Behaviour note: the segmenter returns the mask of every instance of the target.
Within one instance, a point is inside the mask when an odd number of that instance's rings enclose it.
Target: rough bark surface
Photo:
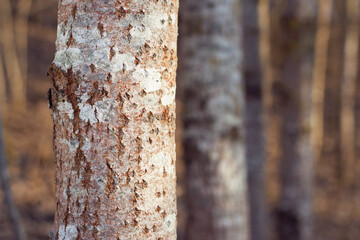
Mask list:
[[[186,168],[188,219],[186,229],[186,239],[249,240],[247,220],[247,197],[246,174],[243,123],[244,119],[244,99],[243,82],[240,72],[240,68],[242,57],[240,50],[240,38],[241,34],[239,1],[233,0],[203,0],[197,1],[185,0],[182,2],[180,15],[181,19],[180,30],[181,41],[179,52],[182,60],[180,64],[179,79],[179,85],[183,101],[183,116],[184,130],[183,135],[184,157]]]
[[[49,70],[52,86],[50,93],[50,104],[53,110],[54,132],[54,146],[56,165],[56,208],[54,229],[50,235],[52,239],[66,240],[71,239],[176,239],[175,148],[175,78],[177,61],[176,52],[178,1],[174,0],[167,1],[125,0],[59,0],[57,50],[55,58]]]
[[[281,192],[277,212],[277,226],[279,239],[306,240],[311,239],[312,214],[312,172],[313,164],[310,140],[311,82],[311,71],[313,55],[315,34],[316,12],[315,0],[299,0],[283,1],[276,1],[276,9],[274,19],[273,45],[274,69],[277,80],[273,86],[273,92],[279,113],[282,119],[281,130],[281,145],[280,172]]]
[[[244,29],[243,45],[244,57],[243,70],[246,89],[246,122],[245,126],[246,136],[246,152],[247,168],[250,218],[251,240],[263,240],[267,239],[267,225],[266,202],[264,184],[264,138],[263,93],[262,69],[260,57],[260,42],[259,33],[260,29],[258,21],[258,2],[254,0],[244,0],[242,11],[243,15],[242,18]]]

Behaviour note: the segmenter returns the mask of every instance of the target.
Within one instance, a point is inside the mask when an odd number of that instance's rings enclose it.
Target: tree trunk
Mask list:
[[[6,157],[5,148],[3,129],[2,115],[3,111],[0,104],[0,180],[4,198],[4,202],[8,213],[9,219],[11,222],[14,230],[15,240],[23,240],[27,239],[25,230],[22,225],[21,218],[13,198],[12,196],[10,180],[7,161]]]
[[[263,105],[262,74],[262,68],[260,59],[259,38],[258,9],[258,5],[257,1],[251,0],[244,0],[243,4],[242,19],[244,28],[243,47],[245,60],[243,65],[246,94],[246,118],[245,122],[246,136],[246,150],[247,168],[250,218],[251,240],[263,240],[267,239],[267,225],[266,202],[264,184],[264,150]]]
[[[23,80],[20,63],[16,49],[14,30],[14,22],[13,20],[11,4],[10,0],[0,0],[0,23],[1,31],[2,35],[0,37],[4,59],[4,62],[9,83],[9,87],[11,95],[12,107],[20,110],[24,110],[26,106],[26,87]]]
[[[314,161],[320,161],[323,148],[324,134],[324,103],[326,83],[328,64],[328,54],[330,38],[331,28],[331,21],[333,0],[326,0],[319,3],[318,9],[317,24],[317,28],[315,44],[315,50],[313,74],[312,79],[313,79],[312,88],[312,102],[311,124],[312,144],[314,147]]]
[[[354,177],[356,173],[355,160],[355,98],[358,61],[359,23],[359,17],[358,17],[360,8],[359,1],[355,0],[347,0],[346,8],[347,14],[347,25],[345,44],[345,57],[343,78],[341,90],[341,159],[344,165],[342,175],[342,181],[344,185],[349,186],[354,183]]]
[[[54,229],[50,236],[54,239],[176,239],[175,148],[175,78],[177,61],[176,50],[178,0],[158,1],[135,0],[131,1],[109,1],[97,0],[89,1],[61,0],[59,4],[57,50],[54,61],[49,70],[52,83],[50,98],[50,104],[53,110],[54,132],[54,146],[56,165],[56,208]]]
[[[313,163],[310,140],[311,82],[311,72],[315,33],[315,20],[316,12],[315,1],[293,0],[289,1],[277,1],[274,19],[273,45],[274,65],[277,80],[273,86],[275,100],[282,120],[281,129],[281,140],[282,152],[280,160],[280,175],[281,191],[277,213],[277,226],[279,239],[304,240],[311,240],[312,212],[311,208]]]
[[[180,34],[181,38],[180,53],[181,59],[179,84],[183,101],[183,113],[184,131],[183,135],[184,157],[186,168],[188,219],[186,229],[186,239],[248,240],[246,171],[243,123],[244,119],[244,95],[242,78],[240,72],[241,61],[240,40],[241,34],[239,1],[233,0],[205,0],[201,1],[183,0],[181,7],[181,15]]]
[[[343,171],[342,170],[344,166],[341,157],[341,141],[340,143],[341,135],[341,90],[341,83],[343,78],[344,64],[344,49],[346,30],[346,1],[342,0],[333,0],[333,10],[328,58],[328,65],[324,107],[325,107],[324,114],[324,139],[323,158],[324,166],[331,166],[330,173],[333,177],[326,176],[329,182],[333,179],[337,181],[336,183],[329,184],[331,188],[341,183],[342,175]]]

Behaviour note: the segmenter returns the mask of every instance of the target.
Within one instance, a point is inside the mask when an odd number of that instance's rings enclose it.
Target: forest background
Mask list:
[[[12,193],[19,211],[29,239],[47,239],[54,217],[55,200],[54,181],[54,164],[52,146],[52,123],[46,94],[51,84],[46,74],[55,52],[57,0],[0,0],[0,98],[4,125],[6,152],[8,159]],[[315,127],[320,136],[315,143],[316,148],[314,154],[317,158],[314,164],[313,201],[314,220],[313,225],[313,239],[357,240],[360,233],[360,208],[357,204],[360,200],[360,187],[359,182],[360,158],[360,71],[359,36],[360,22],[358,1],[327,0],[318,2],[317,8],[308,8],[309,12],[316,11],[316,19],[306,27],[307,31],[313,29],[314,48],[309,49],[314,59],[310,61],[313,80],[312,84],[320,84],[309,100],[313,100],[317,116],[323,116]],[[275,232],[276,209],[281,191],[279,171],[281,149],[277,127],[282,122],[277,122],[278,112],[270,100],[281,93],[285,96],[292,94],[275,81],[276,63],[287,57],[275,34],[282,26],[277,24],[276,17],[280,6],[269,0],[259,0],[259,38],[262,67],[264,97],[266,134],[265,155],[265,183],[267,207],[270,215],[269,228],[271,233]],[[178,218],[179,240],[183,236],[183,232],[186,210],[184,203],[184,164],[182,160],[181,134],[182,130],[181,118],[178,116],[177,128]],[[13,239],[12,225],[6,214],[6,206],[0,202],[0,239]],[[178,98],[177,107],[180,116],[183,103]],[[268,55],[270,51],[278,51],[278,55],[272,58]],[[248,35],[244,34],[245,42]],[[0,192],[1,200],[4,194]]]

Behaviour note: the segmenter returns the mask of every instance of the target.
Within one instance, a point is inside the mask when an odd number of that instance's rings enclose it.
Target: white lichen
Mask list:
[[[174,229],[176,226],[176,215],[175,213],[173,214],[169,214],[165,217],[163,225],[163,228],[167,230],[166,231],[170,232],[174,231]]]
[[[67,145],[70,151],[71,152],[75,152],[77,149],[79,145],[79,141],[76,139],[71,139],[69,140],[65,139],[61,139],[60,142]]]
[[[161,101],[162,105],[166,106],[171,104],[174,103],[175,97],[175,95],[173,91],[171,94],[165,95],[161,98]]]
[[[81,103],[79,105],[80,113],[79,115],[80,119],[86,122],[90,122],[92,124],[96,123],[97,121],[95,113],[95,111],[94,107],[89,104],[85,104]]]
[[[110,68],[111,72],[126,71],[130,71],[134,69],[136,65],[135,64],[135,57],[131,55],[125,54],[115,54],[112,59],[111,61]],[[115,50],[114,50],[115,52],[117,51]]]
[[[62,50],[58,50],[55,55],[54,64],[64,70],[66,70],[70,68],[71,67],[77,67],[84,63],[84,61],[82,53],[79,48],[68,48],[70,49]]]
[[[96,102],[95,105],[97,113],[97,118],[99,121],[100,122],[107,123],[118,116],[117,109],[116,110],[117,102],[113,99],[108,98],[101,101]]]
[[[152,92],[161,89],[162,85],[161,80],[161,75],[157,69],[152,68],[148,68],[144,69],[145,68],[139,68],[133,73],[133,77],[138,80],[146,92]]]
[[[63,225],[62,224],[59,228],[59,233],[58,231],[59,236],[59,240],[74,240],[77,236],[77,230],[75,226],[71,225],[67,225],[65,229],[65,226]]]
[[[70,119],[73,119],[74,117],[74,111],[71,103],[70,103],[66,101],[62,102],[63,101],[59,102],[58,101],[57,107],[57,111],[58,109],[59,113],[64,113],[68,115]]]

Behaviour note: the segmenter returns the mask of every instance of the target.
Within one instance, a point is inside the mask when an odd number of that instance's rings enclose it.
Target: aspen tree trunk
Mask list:
[[[276,72],[277,82],[273,87],[274,95],[282,121],[281,128],[281,140],[282,152],[280,160],[280,173],[281,191],[277,213],[277,221],[278,239],[305,240],[311,240],[312,212],[311,208],[313,163],[310,140],[311,82],[311,72],[315,34],[316,10],[315,1],[293,0],[289,1],[276,1],[277,14],[274,18],[273,47],[273,54],[276,55],[274,66]]]
[[[247,168],[250,218],[251,240],[263,240],[267,239],[267,225],[266,202],[264,184],[264,146],[263,109],[262,69],[260,57],[260,47],[258,15],[258,2],[253,0],[243,0],[242,20],[244,28],[243,46],[244,58],[243,68],[246,91],[246,122],[245,126],[246,132],[246,152]]]
[[[350,185],[354,183],[354,177],[356,169],[355,164],[355,98],[358,61],[359,24],[359,16],[358,18],[360,8],[359,1],[355,0],[347,0],[346,4],[347,18],[347,26],[345,44],[345,55],[344,72],[341,91],[341,158],[344,164],[342,176],[343,184]]]
[[[240,48],[241,44],[240,40],[241,34],[239,0],[204,0],[200,1],[184,0],[181,6],[181,15],[180,34],[181,38],[180,51],[181,60],[179,81],[183,102],[183,116],[184,130],[183,135],[184,157],[186,168],[188,220],[186,228],[186,239],[193,240],[205,239],[230,240],[248,240],[247,198],[245,152],[243,127],[244,117],[244,100],[243,81],[240,72],[240,67],[242,58]]]
[[[52,239],[176,239],[175,148],[175,74],[177,62],[176,49],[178,0],[158,1],[135,0],[129,1],[92,0],[63,0],[59,2],[57,50],[54,61],[49,70],[52,83],[50,100],[53,111],[54,131],[54,146],[56,165],[56,208],[54,229],[51,235]]]

